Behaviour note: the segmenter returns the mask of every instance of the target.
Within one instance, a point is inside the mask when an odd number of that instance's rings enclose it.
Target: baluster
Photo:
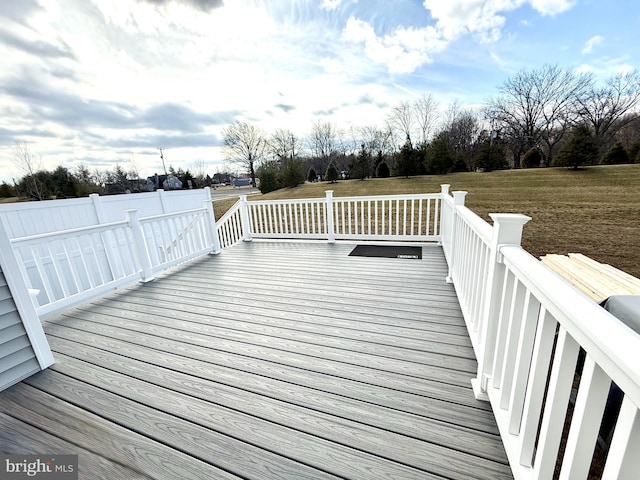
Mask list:
[[[587,478],[608,396],[611,383],[610,379],[605,373],[593,360],[590,356],[586,355],[568,437],[559,480],[582,479]],[[638,469],[633,471],[637,475]]]
[[[517,354],[518,343],[520,336],[520,332],[523,320],[525,304],[530,296],[529,292],[523,284],[518,281],[514,290],[509,317],[507,332],[505,339],[505,344],[502,371],[500,382],[500,408],[505,409],[508,407],[515,374],[514,368]]]
[[[418,224],[417,235],[420,236],[422,235],[422,223],[423,209],[423,205],[424,203],[430,201],[427,199],[420,199],[418,203]],[[425,232],[425,237],[428,233],[429,232]]]
[[[575,340],[569,336],[564,328],[560,325],[556,346],[545,406],[535,458],[533,472],[533,478],[543,479],[552,477],[555,466],[562,435],[570,393],[575,372],[579,346]]]
[[[73,257],[73,250],[69,251],[69,249],[67,246],[67,242],[71,242],[75,238],[71,237],[63,240],[61,242],[64,253],[67,260],[71,279],[75,288],[75,293],[79,293],[80,291],[87,290],[87,288],[83,288],[83,282],[81,281],[79,272],[75,264]]]
[[[69,287],[67,283],[66,276],[61,272],[61,268],[59,262],[58,255],[52,251],[51,247],[56,247],[60,241],[56,241],[43,244],[49,256],[51,262],[51,266],[56,277],[55,284],[59,286],[63,298],[67,298],[70,296],[70,292]],[[65,240],[61,240],[62,242]]]
[[[85,254],[81,241],[82,237],[79,236],[74,239],[78,247],[80,254],[80,261],[83,268],[84,274],[86,276],[90,289],[96,286],[90,272],[89,266],[88,268],[87,264]]]
[[[515,365],[513,377],[515,382],[509,400],[509,410],[510,414],[509,423],[509,432],[513,434],[519,434],[522,418],[527,384],[524,380],[529,374],[532,361],[532,353],[534,349],[534,343],[541,306],[539,301],[527,290],[523,311],[524,313],[521,325],[520,333],[516,349],[516,358],[514,364]]]
[[[530,467],[533,463],[533,457],[538,429],[541,416],[545,390],[558,322],[541,306],[533,347],[531,364],[527,384],[519,437],[519,449],[520,453],[519,460],[522,465]]]
[[[502,288],[501,302],[498,319],[498,325],[496,331],[496,338],[493,362],[494,367],[492,374],[492,384],[494,388],[498,388],[501,382],[506,338],[508,329],[508,321],[512,303],[518,281],[511,271],[506,271]]]
[[[375,235],[377,236],[379,232],[378,215],[378,206],[379,202],[377,200],[375,201],[374,202],[374,215]]]
[[[640,438],[640,413],[636,404],[627,396],[625,396],[619,413],[607,460],[603,474],[602,480],[634,480],[638,478],[638,472],[640,472]]]

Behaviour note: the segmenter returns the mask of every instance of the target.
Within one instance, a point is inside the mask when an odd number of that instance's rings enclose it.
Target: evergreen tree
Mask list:
[[[499,141],[493,141],[487,139],[482,145],[478,154],[475,160],[474,167],[481,170],[488,172],[495,170],[508,168],[508,165],[506,159],[504,145]]]
[[[594,137],[589,126],[583,123],[575,127],[572,131],[567,141],[552,161],[552,165],[570,167],[576,169],[580,166],[593,164],[597,160],[598,152],[598,148]]]
[[[281,187],[277,161],[263,163],[258,169],[257,175],[260,180],[260,184],[259,186],[261,193],[265,194],[277,190]]]
[[[317,175],[316,171],[312,166],[309,170],[307,177],[307,180],[310,182],[315,182],[317,179]]]
[[[390,175],[390,171],[389,167],[385,161],[381,161],[378,165],[376,169],[376,177],[381,178],[388,178]]]
[[[12,186],[3,181],[1,185],[0,186],[0,197],[2,198],[6,198],[13,197],[14,195],[14,190]]]
[[[332,161],[331,161],[327,168],[326,173],[326,180],[331,183],[333,183],[337,182],[338,178],[338,170],[334,162]]]
[[[618,142],[610,148],[603,156],[600,161],[600,164],[608,165],[634,163],[630,161],[629,156],[622,143]]]
[[[371,156],[363,143],[360,150],[353,160],[350,165],[350,176],[364,180],[369,173],[370,168],[371,164]]]
[[[304,177],[302,161],[298,159],[294,158],[293,159],[289,158],[282,161],[280,167],[280,183],[286,187],[294,187],[305,182],[305,178]]]
[[[638,140],[633,143],[629,149],[628,154],[629,155],[630,163],[640,163],[640,140]]]
[[[427,173],[436,174],[445,174],[449,173],[453,170],[455,162],[455,154],[448,141],[446,135],[440,134],[432,142],[427,149],[425,156],[425,166]]]
[[[418,152],[413,147],[410,139],[407,135],[407,138],[399,153],[394,166],[396,175],[407,177],[420,173],[420,164]]]
[[[524,154],[522,161],[525,168],[535,168],[539,167],[543,159],[542,153],[540,151],[537,147],[533,147]]]

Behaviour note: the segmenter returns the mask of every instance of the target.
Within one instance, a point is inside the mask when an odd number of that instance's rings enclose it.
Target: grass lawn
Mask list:
[[[441,183],[451,184],[451,191],[467,190],[466,205],[489,222],[489,213],[522,213],[533,218],[524,228],[523,246],[536,257],[551,253],[582,253],[598,261],[610,264],[640,278],[640,165],[595,166],[575,171],[561,168],[510,170],[487,173],[457,173],[444,176],[424,176],[420,177],[339,181],[334,184],[322,183],[306,184],[290,189],[282,189],[253,199],[272,199],[324,197],[326,190],[334,190],[334,196],[378,195],[408,193],[439,193]],[[215,201],[216,217],[227,210],[235,200]]]

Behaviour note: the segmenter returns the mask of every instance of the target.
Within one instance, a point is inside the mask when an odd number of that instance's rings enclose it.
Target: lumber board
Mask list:
[[[319,436],[332,436],[331,431],[339,429],[337,422],[343,425],[351,425],[350,430],[357,431],[359,436],[368,436],[409,449],[420,449],[425,457],[435,456],[450,457],[452,453],[446,449],[461,449],[471,454],[507,464],[503,449],[496,447],[494,436],[485,434],[456,426],[380,408],[371,413],[372,405],[345,403],[340,397],[321,395],[322,401],[309,402],[310,391],[296,397],[299,401],[292,401],[280,392],[272,391],[270,395],[254,392],[244,385],[219,383],[215,378],[198,377],[163,367],[149,369],[146,363],[118,355],[108,354],[95,348],[60,342],[56,351],[64,355],[162,387],[176,391],[277,423],[298,428]],[[428,449],[413,440],[420,440],[432,444]],[[356,446],[357,441],[349,441],[350,446]],[[309,418],[315,418],[314,423],[309,423]]]
[[[162,478],[168,475],[173,478],[201,479],[203,475],[222,480],[233,480],[239,478],[200,460],[172,449],[163,444],[73,405],[25,383],[21,383],[3,394],[1,411],[10,412],[18,421],[33,427],[15,432],[10,453],[62,453],[79,454],[79,466],[81,471],[96,473],[86,478]],[[107,475],[100,476],[101,465],[116,469]],[[3,445],[3,450],[11,445]]]
[[[203,378],[211,378],[219,382],[249,390],[256,390],[261,394],[284,392],[291,388],[302,389],[304,397],[310,396],[309,389],[320,393],[383,407],[445,422],[492,434],[498,433],[493,416],[486,403],[468,400],[473,405],[467,405],[465,399],[473,399],[471,395],[459,397],[456,403],[374,385],[344,378],[337,379],[329,375],[267,362],[255,361],[241,357],[217,359],[198,349],[160,351],[148,345],[132,345],[126,341],[92,335],[88,336],[81,331],[69,329],[61,331],[58,337],[54,331],[50,336],[52,345],[58,345],[59,341],[73,341],[78,349],[85,345],[126,356],[148,363],[149,367],[162,366]]]
[[[542,262],[594,301],[600,302],[612,295],[640,295],[640,280],[612,266],[600,263],[582,254],[571,253],[566,256],[564,255],[550,254],[542,257]]]
[[[83,362],[67,357],[60,362],[65,364],[60,367],[54,365],[53,370],[63,369],[69,376],[82,375],[86,382],[203,427],[211,429],[234,438],[250,439],[253,444],[299,461],[304,461],[319,469],[324,469],[336,475],[362,476],[373,471],[382,478],[391,474],[404,474],[411,478],[431,478],[432,474],[449,476],[456,479],[465,479],[474,474],[479,478],[505,478],[504,472],[510,472],[507,466],[488,460],[423,442],[345,419],[333,420],[327,415],[263,398],[258,404],[250,398],[231,394],[231,389],[206,389],[207,401],[182,392],[174,383],[179,381],[169,375],[161,375],[159,382],[165,383],[163,387],[93,365],[91,369],[92,375],[87,376]],[[185,389],[193,388],[193,382],[188,380]]]
[[[155,478],[144,472],[136,470],[126,465],[120,464],[75,444],[66,441],[58,436],[44,432],[41,428],[4,413],[0,412],[0,452],[4,454],[27,455],[31,454],[44,455],[58,455],[71,454],[78,455],[78,479],[90,479],[101,478],[105,479],[116,478],[135,480],[150,480]],[[20,404],[8,402],[7,406],[20,408]],[[199,478],[185,476],[184,478]],[[225,477],[230,480],[234,477]]]

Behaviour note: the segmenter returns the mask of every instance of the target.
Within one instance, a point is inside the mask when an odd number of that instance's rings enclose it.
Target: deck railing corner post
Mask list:
[[[125,216],[132,233],[135,251],[140,263],[141,275],[141,281],[144,283],[154,280],[153,271],[147,244],[144,237],[144,233],[139,219],[137,215],[137,210],[133,209],[125,210]]]
[[[216,255],[221,252],[221,247],[216,224],[214,208],[211,194],[210,187],[206,187],[205,199],[203,200],[204,204],[204,208],[206,209],[207,222],[211,239],[211,254]]]
[[[456,225],[457,207],[464,206],[467,193],[466,191],[455,191],[453,194],[453,206],[451,210],[450,217],[445,224],[449,226],[449,232],[447,232],[449,236],[449,252],[448,273],[446,279],[447,283],[453,283],[454,260],[455,256]],[[448,194],[449,185],[443,184],[442,189],[443,196]],[[441,221],[441,225],[443,225],[442,220]]]
[[[31,294],[28,281],[28,276],[23,263],[19,261],[8,234],[4,220],[0,216],[0,269],[4,277],[12,298],[41,369],[43,370],[55,362],[53,355],[43,329],[35,299]]]
[[[249,210],[247,199],[247,195],[240,195],[240,212],[242,228],[242,237],[243,241],[248,242],[253,241],[250,221]]]
[[[505,269],[500,251],[501,247],[507,245],[513,245],[520,246],[524,226],[531,218],[518,214],[489,214],[494,222],[489,255],[487,274],[485,285],[483,310],[481,316],[481,330],[479,334],[478,369],[476,378],[471,381],[477,399],[487,400],[488,381],[492,375],[500,306],[502,302],[502,286],[504,279]]]
[[[325,206],[326,210],[326,215],[325,215],[327,238],[328,243],[335,243],[336,240],[335,235],[334,212],[333,199],[333,190],[325,190],[326,198]]]

